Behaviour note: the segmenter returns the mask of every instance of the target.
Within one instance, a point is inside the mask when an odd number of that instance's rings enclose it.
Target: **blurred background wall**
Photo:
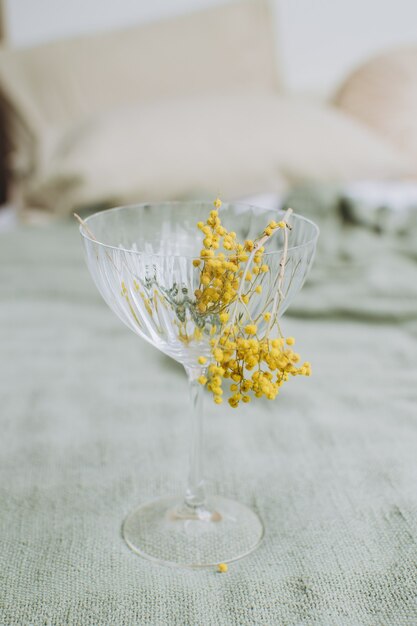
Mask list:
[[[55,215],[100,208],[141,200],[199,198],[219,193],[228,198],[246,198],[261,193],[282,197],[298,187],[313,184],[327,189],[353,182],[379,181],[416,181],[417,173],[417,0],[0,0],[0,31],[3,23],[0,53],[0,205],[9,205],[13,215],[32,219],[34,210]]]
[[[297,92],[309,92],[325,96],[333,92],[348,71],[376,52],[403,44],[414,43],[417,35],[417,0],[270,0],[275,18],[275,27],[277,31],[277,52],[287,88]],[[223,4],[223,0],[107,0],[3,0],[7,26],[7,45],[22,46],[49,41],[78,34],[123,27],[133,23],[143,23]]]

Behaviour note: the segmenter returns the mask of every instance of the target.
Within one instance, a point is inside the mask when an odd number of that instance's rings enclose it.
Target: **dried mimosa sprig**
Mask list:
[[[195,293],[197,306],[202,315],[217,312],[221,328],[216,338],[211,339],[211,361],[206,369],[206,374],[198,380],[211,391],[217,404],[222,402],[224,379],[231,379],[229,403],[232,407],[237,407],[241,401],[248,402],[254,397],[266,397],[271,400],[276,397],[282,384],[292,375],[310,375],[312,366],[307,362],[300,366],[296,365],[301,357],[290,348],[295,342],[293,337],[284,338],[278,324],[279,307],[284,298],[283,287],[288,256],[290,226],[289,219],[293,209],[288,209],[280,222],[271,221],[256,241],[247,240],[242,244],[238,243],[235,232],[228,232],[222,224],[218,212],[222,202],[217,199],[206,223],[199,222],[198,227],[205,236],[199,259],[194,260],[195,267],[202,267],[199,287]],[[283,230],[284,244],[279,266],[278,278],[273,284],[275,291],[273,299],[267,298],[267,303],[272,305],[271,310],[265,310],[253,321],[250,310],[252,299],[263,293],[259,278],[271,270],[264,260],[265,245],[277,230]],[[269,334],[275,325],[278,330],[278,338],[269,339]],[[267,323],[263,335],[257,320]],[[201,365],[206,365],[207,359],[201,356],[198,360]],[[229,253],[216,252],[222,246]]]
[[[278,278],[277,290],[274,299],[274,303],[268,329],[269,330],[276,316],[279,302],[284,296],[282,290],[288,251],[288,230],[292,228],[288,223],[288,219],[292,213],[292,209],[288,208],[282,220],[278,223],[274,221],[270,222],[259,239],[253,242],[248,241],[244,244],[253,248],[247,261],[246,267],[243,274],[243,279],[240,286],[232,317],[231,323],[234,324],[240,300],[244,305],[248,304],[241,299],[243,286],[256,252],[259,251],[264,252],[264,246],[278,229],[282,229],[284,234],[284,245],[283,254],[280,263],[280,270]]]
[[[292,213],[292,209],[288,208],[284,216],[283,220],[287,226],[284,230],[284,246],[282,255],[279,266],[280,266],[276,291],[274,296],[274,300],[266,334],[268,338],[272,326],[277,322],[279,307],[284,298],[284,295],[282,290],[285,274],[285,269],[287,261],[288,251],[288,241],[289,237],[288,234],[292,227],[288,224],[288,219]]]
[[[206,372],[198,380],[212,392],[216,404],[222,402],[224,380],[230,379],[228,403],[235,408],[241,401],[248,402],[254,397],[275,398],[281,386],[291,375],[310,375],[311,367],[308,361],[298,367],[300,356],[291,349],[295,341],[292,337],[284,338],[278,323],[279,309],[289,285],[285,275],[288,260],[291,209],[287,210],[281,222],[271,221],[257,239],[238,242],[236,232],[230,232],[222,225],[218,210],[222,203],[217,198],[206,222],[199,222],[198,227],[204,236],[200,257],[192,261],[199,274],[199,284],[194,293],[189,292],[187,286],[174,284],[171,288],[161,285],[156,276],[142,278],[134,274],[121,257],[119,268],[109,251],[104,251],[120,278],[121,296],[127,301],[126,312],[134,323],[142,329],[142,318],[157,325],[160,314],[164,315],[163,306],[174,313],[173,321],[178,327],[178,339],[186,343],[202,341],[210,333],[210,362],[202,355],[198,360]],[[283,247],[277,275],[271,277],[274,255],[264,259],[265,247],[273,235],[281,229],[283,233]],[[93,241],[99,243],[85,221],[75,214],[76,218]],[[277,336],[270,339],[270,334],[275,328]],[[252,317],[251,311],[256,311],[256,318]]]

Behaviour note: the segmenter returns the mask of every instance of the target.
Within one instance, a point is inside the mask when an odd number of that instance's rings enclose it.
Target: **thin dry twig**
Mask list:
[[[97,239],[89,228],[87,224],[78,214],[74,212],[73,214],[76,219],[83,227],[87,233],[90,237],[92,239],[95,241],[97,241]]]
[[[280,304],[284,298],[284,295],[282,291],[282,287],[284,279],[285,273],[285,266],[287,261],[288,251],[288,230],[287,226],[284,230],[284,247],[282,256],[280,262],[280,268],[278,278],[277,290],[275,294],[273,305],[271,313],[271,317],[269,321],[267,330],[266,335],[268,335],[272,326],[275,322],[278,310]],[[284,216],[283,222],[284,220],[287,225],[288,223],[287,221],[293,211],[290,207],[289,207]]]
[[[283,220],[285,222],[286,226],[284,230],[284,245],[283,254],[280,263],[280,269],[277,290],[274,300],[273,311],[267,330],[267,335],[268,335],[274,319],[280,301],[283,297],[282,288],[282,284],[285,272],[285,267],[288,251],[288,230],[292,229],[288,223],[288,219],[293,211],[292,208],[288,208],[284,215]],[[266,235],[266,234],[254,243],[254,247],[249,257],[244,270],[237,295],[233,313],[231,317],[231,325],[233,328],[236,318],[237,310],[239,302],[244,304],[242,297],[245,281],[247,275],[254,257],[257,251],[261,247],[272,237],[277,230],[276,228],[270,235]]]

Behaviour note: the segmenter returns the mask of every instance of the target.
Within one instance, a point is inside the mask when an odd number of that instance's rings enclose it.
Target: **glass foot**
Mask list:
[[[222,562],[230,562],[246,556],[258,546],[264,534],[263,524],[258,516],[249,508],[239,502],[218,496],[207,497],[205,506],[197,507],[190,507],[180,498],[163,498],[144,504],[129,514],[124,522],[122,531],[124,539],[131,550],[144,557],[166,565],[188,567],[192,568],[214,566]]]

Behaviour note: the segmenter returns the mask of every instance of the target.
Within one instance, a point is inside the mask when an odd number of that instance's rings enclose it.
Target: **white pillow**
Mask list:
[[[108,115],[88,120],[63,137],[43,178],[32,180],[26,191],[27,201],[33,205],[44,205],[53,210],[63,212],[84,205],[214,195],[219,193],[225,198],[255,193],[282,190],[283,182],[322,181],[334,182],[362,178],[397,178],[410,174],[410,165],[402,156],[367,129],[330,107],[298,101],[272,94],[253,95],[246,93],[168,100],[151,104],[140,104],[117,110]]]
[[[49,145],[44,145],[45,137],[56,129],[61,130],[81,121],[90,115],[103,114],[116,107],[125,106],[129,103],[195,94],[209,93],[217,89],[223,92],[239,88],[272,90],[280,87],[275,60],[275,44],[268,0],[241,0],[170,18],[108,32],[101,32],[24,48],[0,47],[0,91],[16,116],[27,128],[34,143],[38,158],[49,155]],[[37,159],[33,166],[40,166]]]

